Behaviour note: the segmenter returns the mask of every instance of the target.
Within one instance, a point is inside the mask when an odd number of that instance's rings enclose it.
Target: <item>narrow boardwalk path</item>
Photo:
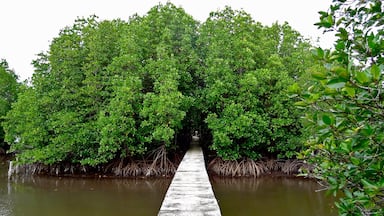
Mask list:
[[[179,166],[175,175],[166,194],[159,212],[158,216],[209,216],[220,216],[221,212],[211,186],[205,166],[203,153],[201,147],[193,144],[189,150],[188,150]]]

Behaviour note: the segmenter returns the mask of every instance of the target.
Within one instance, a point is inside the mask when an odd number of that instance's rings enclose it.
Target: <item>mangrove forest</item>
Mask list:
[[[6,60],[0,61],[0,153],[9,153],[15,158],[13,162],[30,174],[64,175],[95,174],[124,177],[139,176],[172,176],[194,136],[198,136],[206,158],[208,171],[216,175],[238,177],[242,176],[255,177],[278,172],[287,175],[301,175],[317,179],[333,194],[338,197],[337,206],[340,215],[384,215],[384,6],[381,0],[348,1],[344,0],[333,0],[329,10],[319,12],[320,20],[315,24],[326,32],[335,32],[336,40],[332,49],[316,47],[287,23],[277,23],[267,26],[255,21],[247,12],[226,7],[220,11],[211,12],[205,22],[200,23],[182,9],[170,3],[156,5],[143,16],[133,15],[129,19],[101,20],[95,15],[75,20],[73,24],[65,27],[53,38],[47,51],[39,53],[33,62],[34,73],[29,83],[20,83],[14,71],[10,69]]]

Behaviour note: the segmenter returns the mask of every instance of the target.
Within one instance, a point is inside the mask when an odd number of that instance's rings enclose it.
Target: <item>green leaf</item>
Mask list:
[[[319,47],[316,49],[317,53],[316,53],[318,58],[320,59],[324,58],[324,50],[321,48]]]
[[[380,79],[381,71],[380,73],[380,68],[375,64],[373,65],[372,66],[370,71],[372,76],[373,81],[378,81]]]
[[[374,134],[374,131],[371,126],[368,125],[366,126],[362,129],[360,130],[362,135],[366,137],[368,137]]]
[[[364,188],[372,190],[377,190],[379,189],[378,186],[372,183],[365,179],[361,179],[361,181],[364,186]]]
[[[339,33],[335,35],[339,37],[340,37],[340,39],[344,41],[348,39],[348,33],[345,28],[342,28],[342,27],[338,29]]]
[[[333,123],[332,118],[328,115],[323,115],[322,118],[323,123],[327,125],[331,125]]]
[[[345,92],[346,92],[348,96],[353,97],[351,98],[355,97],[355,89],[351,87],[345,87],[341,90]]]
[[[339,76],[339,79],[344,79],[344,81],[350,80],[349,79],[349,74],[347,70],[347,68],[340,66],[334,66],[336,67],[332,67],[331,70],[331,71]]]
[[[329,16],[328,15],[328,13],[324,11],[319,11],[318,13],[323,17]]]
[[[304,107],[308,106],[309,105],[305,102],[303,101],[299,101],[294,103],[295,106]]]
[[[374,34],[372,33],[368,36],[367,37],[367,41],[368,45],[371,50],[374,50],[378,48],[378,46],[381,46],[378,43],[378,41]]]
[[[330,88],[341,88],[345,86],[345,79],[341,78],[337,78],[333,79],[329,81],[328,80],[327,86]]]
[[[324,94],[327,95],[332,95],[337,94],[337,90],[334,88],[325,88],[324,90]]]
[[[371,81],[370,76],[366,71],[360,71],[362,72],[357,72],[356,75],[356,79],[359,83],[364,84],[369,83]]]
[[[321,22],[314,24],[316,25],[320,26],[318,27],[328,28],[332,27],[334,23],[333,17],[330,15],[326,16],[324,15],[326,14],[322,15]]]
[[[351,157],[350,159],[353,165],[354,163],[355,166],[359,166],[361,162],[361,160],[360,159],[355,157]]]
[[[326,79],[327,75],[327,73],[323,71],[312,71],[311,74],[313,78],[320,80]]]
[[[294,83],[294,84],[288,87],[288,89],[289,93],[293,93],[291,94],[295,93],[299,93],[300,92],[300,88],[298,83]]]
[[[344,152],[349,153],[351,151],[352,147],[352,146],[351,142],[342,142],[340,145],[341,148]]]
[[[353,197],[351,191],[346,189],[344,191],[345,196],[349,198],[352,198]]]
[[[371,78],[370,74],[369,74],[365,71],[360,71],[362,72],[357,72],[356,75],[356,79],[359,83],[364,84],[371,82]]]

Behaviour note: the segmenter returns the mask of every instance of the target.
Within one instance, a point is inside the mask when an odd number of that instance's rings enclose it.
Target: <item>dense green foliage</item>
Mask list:
[[[17,79],[17,75],[10,69],[6,60],[1,60],[0,63],[0,151],[2,147],[3,148],[7,148],[7,146],[4,140],[4,136],[5,136],[3,128],[1,123],[4,121],[4,118],[9,110],[11,110],[11,104],[16,101],[17,97],[18,87]]]
[[[213,135],[212,149],[216,151],[219,156],[225,159],[235,160],[241,158],[248,158],[257,159],[263,156],[271,155],[290,159],[302,145],[298,110],[293,105],[293,101],[287,97],[287,89],[294,81],[295,77],[301,76],[309,62],[308,50],[309,46],[296,31],[290,28],[288,24],[281,25],[275,24],[271,27],[265,27],[253,21],[250,16],[242,11],[236,11],[226,8],[225,10],[211,14],[207,21],[202,25],[199,41],[202,55],[205,60],[201,70],[204,87],[202,99],[203,112],[207,115],[206,122]]]
[[[35,71],[32,82],[32,87],[23,92],[7,116],[4,125],[7,141],[22,163],[40,162],[47,164],[66,162],[95,166],[121,158],[139,157],[163,146],[169,151],[179,149],[189,141],[192,131],[199,130],[211,142],[208,146],[224,159],[258,158],[262,156],[292,158],[295,152],[302,147],[301,129],[299,115],[287,93],[288,87],[301,77],[307,67],[311,65],[309,51],[310,45],[286,23],[282,25],[277,24],[267,27],[253,21],[249,14],[228,8],[210,15],[207,21],[201,25],[182,9],[169,3],[153,7],[145,16],[133,16],[128,20],[98,21],[97,17],[77,20],[73,26],[64,28],[52,42],[48,52],[40,54],[38,59],[34,61]]]
[[[140,155],[164,145],[171,150],[177,148],[175,140],[192,102],[191,74],[196,66],[197,57],[193,48],[196,35],[197,22],[180,8],[169,4],[153,7],[145,17],[134,16],[127,22],[119,20],[98,22],[97,17],[76,20],[75,24],[62,30],[52,43],[48,54],[40,54],[38,59],[33,62],[36,69],[32,82],[33,87],[22,94],[4,124],[7,131],[6,140],[12,144],[11,151],[19,152],[18,158],[21,163],[41,162],[48,164],[67,162],[95,165],[108,162],[115,158]]]
[[[308,149],[303,153],[316,167],[313,174],[329,183],[329,189],[334,194],[341,190],[344,195],[337,204],[341,215],[384,215],[384,99],[383,94],[384,80],[383,76],[384,70],[384,6],[381,0],[354,1],[334,0],[329,12],[320,12],[321,16],[319,27],[336,32],[337,40],[333,51],[318,49],[314,51],[316,58],[324,66],[313,71],[314,85],[302,93],[303,100],[297,104],[309,110],[306,119],[307,126],[314,136],[308,143]]]

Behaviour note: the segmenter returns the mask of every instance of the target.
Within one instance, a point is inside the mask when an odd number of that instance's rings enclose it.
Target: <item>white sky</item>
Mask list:
[[[128,0],[3,0],[0,4],[0,58],[6,59],[11,67],[20,77],[20,82],[32,76],[33,70],[31,63],[41,51],[47,51],[50,43],[53,38],[57,36],[59,32],[63,27],[72,25],[77,17],[87,17],[93,14],[97,15],[101,19],[109,19],[119,18],[126,20],[135,13],[142,15],[146,14],[150,8],[156,5],[160,2],[164,3],[168,0],[142,0],[138,1]],[[196,19],[202,22],[208,17],[210,12],[224,8],[225,5],[229,5],[234,9],[243,9],[252,15],[253,19],[266,25],[270,25],[277,21],[280,23],[286,21],[295,29],[305,36],[310,37],[315,40],[320,37],[320,45],[329,48],[332,44],[333,39],[331,35],[323,35],[322,30],[318,30],[313,24],[318,22],[319,16],[317,12],[321,10],[326,11],[333,0],[212,0],[170,0],[174,5],[183,7],[186,12],[190,14]]]

